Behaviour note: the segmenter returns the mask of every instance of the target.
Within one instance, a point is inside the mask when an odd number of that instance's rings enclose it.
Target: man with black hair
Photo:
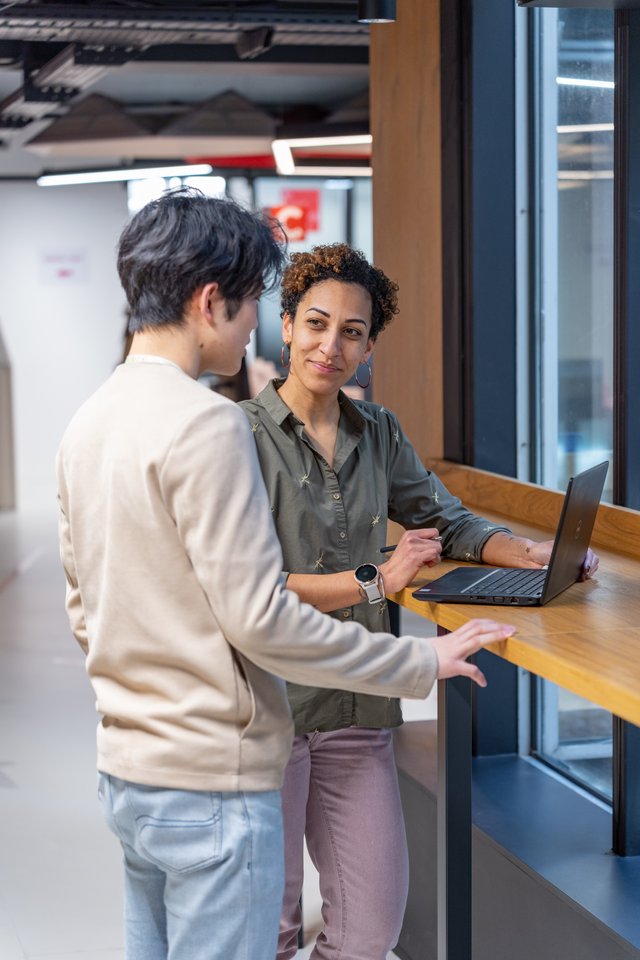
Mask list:
[[[107,823],[121,841],[125,866],[126,960],[273,960],[284,879],[279,787],[291,744],[292,726],[282,680],[404,697],[425,697],[435,679],[463,673],[484,684],[482,675],[465,657],[512,631],[491,621],[477,621],[437,641],[369,633],[356,623],[340,623],[301,603],[283,584],[282,559],[247,419],[236,405],[196,382],[205,371],[231,376],[238,370],[257,319],[257,301],[263,289],[278,277],[284,255],[270,224],[232,202],[178,190],[144,207],[122,232],[117,265],[129,305],[132,345],[126,360],[78,411],[65,432],[58,455],[61,555],[67,579],[67,608],[74,635],[83,649],[101,720],[98,729],[99,794]]]

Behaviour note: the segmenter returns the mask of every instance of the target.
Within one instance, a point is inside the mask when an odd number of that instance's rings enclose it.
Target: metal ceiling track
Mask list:
[[[239,33],[268,28],[271,34],[269,46],[329,45],[333,47],[368,47],[369,27],[357,22],[357,5],[351,0],[338,0],[332,3],[303,3],[284,0],[269,3],[247,2],[190,4],[180,8],[158,1],[145,3],[99,3],[71,4],[39,0],[29,3],[12,3],[0,0],[0,40],[9,41],[76,43],[91,45],[131,46],[143,50],[150,47],[178,45],[234,45]]]
[[[207,23],[226,23],[237,26],[249,24],[321,24],[351,26],[367,33],[367,28],[357,22],[357,0],[335,0],[328,2],[301,2],[297,0],[276,0],[272,2],[256,2],[252,0],[214,3],[193,1],[179,6],[174,2],[151,0],[145,3],[127,2],[91,2],[71,4],[48,0],[34,0],[21,3],[13,3],[0,1],[0,22],[13,21],[55,22],[61,27],[93,23],[99,20],[111,23],[132,20],[157,24],[160,19],[168,25],[200,27]]]
[[[370,28],[357,22],[357,0],[330,0],[319,2],[239,0],[215,3],[192,1],[179,7],[173,0],[91,2],[71,4],[48,0],[33,0],[20,3],[0,0],[0,61],[22,66],[23,85],[0,103],[0,146],[19,137],[20,131],[35,120],[50,120],[61,114],[74,99],[89,89],[104,73],[137,58],[177,60],[182,51],[210,48],[211,59],[242,60],[264,57],[276,62],[306,61],[310,48],[327,51],[324,57],[315,56],[318,62],[366,62]]]

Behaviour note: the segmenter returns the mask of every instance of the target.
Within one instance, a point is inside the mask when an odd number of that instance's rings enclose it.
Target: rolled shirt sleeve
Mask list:
[[[511,532],[508,528],[493,523],[467,509],[458,498],[451,494],[436,475],[426,469],[419,459],[414,448],[403,432],[395,415],[385,410],[389,433],[389,518],[407,529],[436,527],[442,537],[443,556],[454,559],[480,562],[483,548],[487,540],[497,532]]]

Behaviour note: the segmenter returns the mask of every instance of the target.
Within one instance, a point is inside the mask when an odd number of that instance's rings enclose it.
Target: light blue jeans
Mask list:
[[[120,840],[124,854],[125,876],[125,960],[274,960],[282,900],[284,871],[280,791],[248,793],[216,793],[148,787],[99,773],[98,793],[107,825]]]

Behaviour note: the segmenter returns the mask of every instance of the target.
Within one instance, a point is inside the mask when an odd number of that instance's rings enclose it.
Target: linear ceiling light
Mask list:
[[[556,129],[558,134],[613,132],[614,130],[614,123],[593,123],[590,124],[558,125]]]
[[[272,141],[272,150],[278,173],[284,176],[297,175],[317,175],[316,170],[326,170],[326,175],[333,176],[371,176],[371,167],[349,168],[350,173],[336,172],[338,167],[325,167],[311,168],[307,166],[297,167],[292,148],[321,148],[339,146],[364,146],[372,144],[372,136],[368,134],[354,134],[350,135],[323,136],[301,138],[279,139]],[[314,170],[314,174],[309,173],[310,168]],[[339,163],[338,157],[335,163]],[[338,168],[342,170],[347,168]]]
[[[365,23],[383,23],[394,22],[396,19],[396,0],[358,0],[358,22]]]
[[[558,170],[557,175],[559,180],[611,180],[615,177],[613,170],[578,170],[574,171],[566,170]]]
[[[109,182],[138,180],[154,178],[185,177],[191,177],[210,174],[213,168],[208,164],[192,164],[161,167],[119,169],[61,174],[43,175],[37,179],[37,186],[55,186],[102,183]]]
[[[310,165],[296,166],[288,176],[299,176],[341,178],[372,177],[372,168],[368,166],[355,167],[333,164],[331,165],[314,166]]]
[[[564,77],[559,76],[555,78],[558,85],[574,86],[594,88],[605,89],[614,89],[615,85],[614,81],[598,80]]]
[[[292,147],[320,147],[366,145],[370,145],[373,139],[371,134],[350,134],[346,135],[324,136],[313,137],[289,138],[281,142],[286,142]]]
[[[275,160],[278,173],[282,175],[291,175],[295,169],[295,164],[289,141],[283,140],[273,140],[271,145],[273,155]]]

